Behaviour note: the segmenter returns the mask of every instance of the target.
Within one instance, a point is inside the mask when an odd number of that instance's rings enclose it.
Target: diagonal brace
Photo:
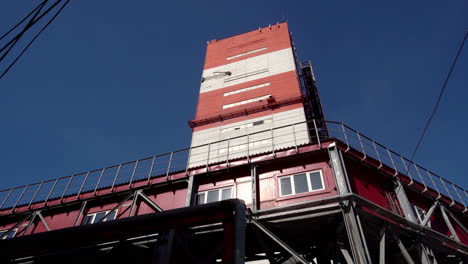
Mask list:
[[[280,246],[285,250],[297,260],[299,260],[300,263],[305,264],[309,264],[310,262],[306,260],[284,242],[281,240],[259,222],[255,219],[251,219],[251,223],[264,233]],[[312,261],[312,263],[314,263],[315,264],[316,263]]]

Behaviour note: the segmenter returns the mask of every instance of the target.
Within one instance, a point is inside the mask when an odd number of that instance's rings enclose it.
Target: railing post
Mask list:
[[[154,165],[156,158],[156,156],[153,156],[151,164],[150,170],[148,174],[147,180],[147,184],[151,183],[150,182],[151,177],[153,170]],[[187,167],[188,169],[188,164]]]
[[[435,199],[438,200],[442,197],[441,196],[440,191],[439,190],[432,177],[432,176],[428,170],[426,168],[426,172],[430,179],[432,183],[434,188],[437,192],[438,193],[438,197]]]
[[[84,179],[81,185],[76,197],[78,198],[76,199],[79,199],[79,195],[80,195],[83,188],[85,184],[90,173],[89,170],[86,174]]]
[[[135,165],[133,170],[132,173],[130,181],[128,186],[130,187],[128,188],[131,188],[135,174],[139,163],[139,160],[137,160],[136,162],[135,160]]]
[[[30,203],[28,204],[28,208],[29,210],[36,197],[42,187],[44,181],[42,181],[39,185],[39,186],[35,193],[30,201]]]
[[[294,143],[295,149],[297,154],[298,150],[298,147],[296,138],[296,134],[294,126],[294,124],[291,124],[293,133]]]
[[[455,187],[455,186],[452,182],[451,185],[457,195],[459,199],[461,204],[466,208],[466,206],[463,200]]]
[[[410,179],[410,183],[407,185],[410,186],[413,184],[414,184],[413,178],[412,178],[410,173],[409,170],[408,166],[407,166],[405,161],[403,157],[403,156],[400,155],[400,158],[403,164],[406,171],[407,175]]]
[[[274,139],[274,135],[273,128],[270,129],[271,133],[272,147],[272,153],[275,158],[275,154]]]
[[[30,185],[26,185],[24,189],[19,197],[12,208],[11,212],[14,212],[14,210],[21,199],[29,186]]]
[[[378,152],[375,142],[372,140],[373,147],[377,156],[377,157],[379,161],[379,167],[376,169],[378,169],[382,168],[383,164],[381,160],[380,155]]]
[[[322,147],[319,135],[318,130],[315,119],[313,119],[314,128],[317,139],[318,144],[320,149],[322,149]]]
[[[427,185],[424,180],[419,170],[417,165],[414,162],[413,165],[414,166],[416,171],[424,186],[424,190],[421,192],[423,193],[427,191],[428,190]]]
[[[95,196],[100,183],[105,171],[105,168],[103,168],[97,182],[93,192],[93,196]]]
[[[447,186],[446,185],[444,180],[440,177],[439,178],[439,179],[444,187],[446,191],[448,196],[449,196],[451,200],[451,204],[448,206],[450,207],[454,205],[455,203],[455,202],[452,196],[448,190]]]
[[[116,181],[120,172],[120,171],[122,164],[119,164],[115,175],[112,183],[111,189],[111,193],[113,192]]]
[[[55,188],[56,184],[57,184],[59,179],[56,179],[50,191],[49,190],[49,194],[48,194],[46,199],[45,200],[43,205],[46,206],[47,203],[49,198],[50,198],[50,196]]]
[[[341,123],[342,131],[347,145],[347,149],[344,151],[345,153],[350,150],[350,147],[348,139],[346,132],[346,130],[343,123]]]
[[[227,152],[226,163],[227,167],[229,167],[229,161],[230,145],[230,139],[229,137],[227,143],[227,147],[226,154]]]
[[[247,159],[250,164],[250,133],[247,133]]]
[[[211,145],[211,141],[208,145],[207,155],[206,166],[206,170],[208,173],[209,161],[210,157]]]
[[[361,137],[359,132],[356,131],[361,148],[364,155],[364,157],[360,160],[365,160],[367,157],[367,153],[366,155],[365,149],[363,145]]]
[[[173,152],[171,152],[170,155],[170,157],[167,169],[166,176],[166,180],[169,180],[169,174],[172,162],[173,154]]]
[[[395,171],[394,175],[392,176],[396,177],[398,174],[399,173],[397,168],[392,157],[390,152],[388,148],[386,148],[387,152],[388,155],[391,161],[393,167]]]
[[[73,176],[70,176],[70,180],[69,180],[63,193],[62,194],[60,201],[62,203],[64,197],[70,185],[72,180],[75,175],[71,175]]]
[[[4,205],[7,201],[12,192],[15,188],[11,188],[6,197],[0,206],[0,209],[3,208]]]

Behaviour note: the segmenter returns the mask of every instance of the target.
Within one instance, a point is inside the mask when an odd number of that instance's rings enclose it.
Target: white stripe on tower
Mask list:
[[[203,70],[203,77],[208,79],[201,84],[200,89],[200,93],[211,91],[254,80],[267,77],[286,72],[296,70],[293,53],[291,48],[285,49],[253,57],[247,59],[224,65],[209,69]],[[231,76],[223,75],[219,75],[219,74],[224,72],[230,72]],[[211,77],[218,75],[217,74],[221,77],[215,78],[208,78]]]

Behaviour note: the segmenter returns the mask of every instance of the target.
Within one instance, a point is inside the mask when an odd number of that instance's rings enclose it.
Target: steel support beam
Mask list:
[[[350,255],[348,251],[344,246],[345,245],[339,245],[339,248],[347,264],[354,264],[354,263],[351,256]]]
[[[371,259],[368,250],[361,224],[356,214],[353,202],[345,201],[341,203],[344,220],[353,258],[356,263],[364,264],[371,263]],[[341,152],[336,146],[337,145],[333,143],[329,145],[328,151],[331,165],[337,185],[338,194],[343,195],[352,193],[347,173]]]
[[[399,180],[396,177],[394,191],[396,195],[401,208],[403,212],[405,218],[414,223],[418,223],[418,220],[414,213],[412,209],[403,186]]]
[[[195,175],[188,177],[188,183],[186,200],[185,204],[187,207],[192,206],[196,204],[196,195],[198,187],[197,183],[196,182]]]
[[[390,230],[391,233],[397,243],[398,246],[400,250],[403,257],[408,264],[415,264],[415,263],[411,257],[409,253],[401,240],[395,233]]]
[[[336,148],[336,143],[332,143],[331,145],[330,143],[328,150],[331,166],[334,174],[337,187],[337,190],[339,194],[345,194],[350,193],[351,190],[345,168],[341,153],[337,147]]]
[[[446,211],[459,226],[463,229],[465,233],[468,233],[468,231],[466,227],[464,225],[450,210],[446,210]]]
[[[4,235],[0,235],[0,239],[4,239],[10,232],[17,228],[23,223],[32,217],[33,217],[34,213],[30,213],[32,214],[29,214],[17,223],[7,231],[2,234]]]
[[[423,222],[420,224],[425,227],[429,221],[433,214],[435,210],[439,205],[439,203],[437,200],[430,208],[426,214],[425,214]]]
[[[386,241],[385,227],[383,227],[380,232],[379,252],[379,264],[385,264],[385,239]]]
[[[444,220],[452,235],[453,239],[460,243],[460,240],[451,222],[446,213],[446,211],[445,207],[441,205],[440,207],[442,214]]]
[[[306,260],[294,250],[265,227],[259,222],[257,220],[251,219],[251,224],[252,224],[266,235],[269,237],[276,243],[291,255],[294,259],[300,263],[305,264],[309,264],[310,262]]]

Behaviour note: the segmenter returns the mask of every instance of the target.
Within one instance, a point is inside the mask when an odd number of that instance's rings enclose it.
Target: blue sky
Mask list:
[[[183,148],[189,146],[191,131],[186,123],[194,116],[205,50],[206,41],[252,30],[285,19],[289,21],[299,58],[313,63],[327,120],[341,121],[401,153],[410,156],[432,108],[464,33],[468,28],[468,2],[462,0],[442,1],[175,1],[73,0],[56,21],[35,43],[5,78],[0,81],[0,147],[1,189],[68,175]],[[467,47],[462,54],[431,126],[416,157],[415,161],[467,189],[468,182],[464,166],[468,147],[468,116],[468,51]],[[40,1],[7,1],[0,10],[0,32],[5,32]]]

